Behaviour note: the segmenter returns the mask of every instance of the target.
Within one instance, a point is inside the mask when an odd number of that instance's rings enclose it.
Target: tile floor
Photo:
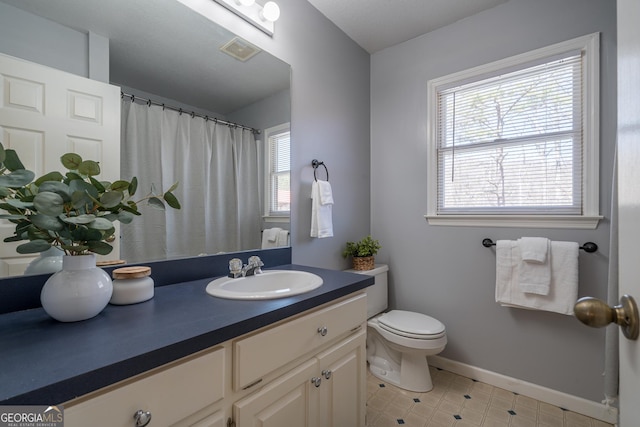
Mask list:
[[[611,425],[552,405],[436,368],[431,368],[434,389],[427,393],[409,392],[385,383],[368,372],[367,385],[367,427],[389,427],[401,425],[405,427],[508,427],[611,427]]]

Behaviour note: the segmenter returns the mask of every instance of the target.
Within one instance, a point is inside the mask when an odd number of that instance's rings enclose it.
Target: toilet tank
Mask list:
[[[373,270],[357,270],[351,269],[346,271],[359,274],[369,275],[375,277],[375,284],[366,288],[367,300],[367,318],[370,318],[386,310],[388,306],[388,281],[387,277],[388,273],[388,266],[384,264],[376,264]]]

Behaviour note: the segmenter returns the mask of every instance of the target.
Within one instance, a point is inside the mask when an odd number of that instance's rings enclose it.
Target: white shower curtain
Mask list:
[[[260,247],[260,231],[261,209],[258,148],[252,131],[232,127],[153,105],[139,104],[124,98],[122,102],[121,166],[123,179],[138,178],[139,184],[134,200],[138,200],[148,194],[154,184],[157,194],[161,194],[176,182],[180,183],[175,192],[182,206],[181,210],[168,209],[164,211],[142,204],[139,208],[143,215],[121,229],[121,257],[129,262],[136,262],[242,250]]]

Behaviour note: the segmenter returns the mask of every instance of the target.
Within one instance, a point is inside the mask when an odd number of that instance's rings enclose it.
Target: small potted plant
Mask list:
[[[48,279],[42,290],[41,301],[46,312],[57,320],[66,321],[85,320],[98,314],[106,305],[111,297],[112,283],[107,273],[95,266],[96,254],[107,255],[113,250],[111,243],[115,238],[114,222],[130,223],[139,214],[138,204],[143,201],[161,208],[166,204],[173,208],[180,209],[180,205],[173,192],[177,184],[161,195],[152,193],[136,201],[132,200],[137,188],[137,180],[134,176],[131,181],[119,180],[114,182],[98,181],[95,177],[101,173],[98,162],[83,159],[76,153],[67,153],[61,157],[61,163],[68,171],[64,174],[56,171],[48,173],[34,180],[35,174],[24,167],[15,150],[5,149],[0,143],[0,209],[8,212],[0,217],[15,224],[14,235],[4,239],[5,242],[28,241],[16,247],[17,252],[23,254],[39,253],[55,247],[63,252],[62,270],[55,273]]]
[[[357,242],[347,242],[345,250],[343,251],[343,255],[345,258],[352,257],[354,269],[357,270],[370,270],[374,268],[375,264],[375,255],[381,247],[379,241],[372,238],[370,234],[364,238]]]

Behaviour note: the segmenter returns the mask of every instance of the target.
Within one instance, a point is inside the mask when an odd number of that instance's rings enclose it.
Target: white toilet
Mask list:
[[[376,265],[374,269],[366,271],[348,270],[351,272],[375,276],[375,284],[367,288],[368,315],[367,344],[367,362],[373,375],[387,382],[407,390],[418,392],[427,392],[433,388],[426,356],[438,354],[445,348],[447,341],[444,325],[438,320],[426,315],[409,311],[395,310],[384,313],[388,305],[387,265]]]

